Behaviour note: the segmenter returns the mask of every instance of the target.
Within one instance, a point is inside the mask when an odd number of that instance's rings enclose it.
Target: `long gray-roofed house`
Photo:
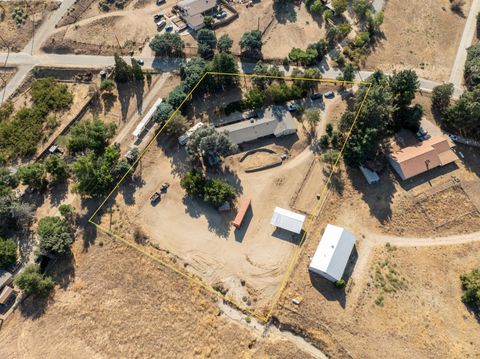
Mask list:
[[[187,24],[192,30],[196,31],[204,27],[204,16],[212,14],[214,9],[216,9],[217,5],[217,0],[184,0],[177,3],[177,7],[180,13],[180,16]]]
[[[216,130],[222,132],[227,131],[235,144],[239,144],[255,140],[264,137],[272,135],[279,137],[296,133],[297,129],[297,124],[291,113],[286,110],[285,106],[271,106],[261,111],[258,111],[258,118],[254,118],[242,121],[225,126],[217,127]]]

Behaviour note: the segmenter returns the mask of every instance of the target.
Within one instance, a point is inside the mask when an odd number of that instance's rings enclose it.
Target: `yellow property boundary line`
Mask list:
[[[182,102],[156,134],[148,143],[135,162],[130,166],[128,170],[121,178],[112,190],[90,217],[88,222],[92,224],[105,233],[120,241],[160,264],[174,271],[183,277],[188,279],[215,295],[232,304],[236,307],[244,312],[249,314],[264,322],[268,322],[277,303],[298,258],[303,244],[309,231],[320,212],[320,207],[328,192],[328,188],[332,177],[337,168],[344,151],[365,101],[368,96],[372,84],[368,82],[345,81],[330,79],[316,79],[296,77],[280,76],[272,76],[237,73],[206,72],[188,94]],[[339,84],[362,85],[368,85],[366,93],[357,111],[351,126],[337,158],[335,162],[314,208],[309,217],[300,241],[295,251],[284,275],[280,286],[277,292],[266,316],[263,316],[245,307],[234,300],[230,299],[207,284],[197,277],[189,273],[184,272],[155,255],[147,251],[136,243],[128,241],[108,229],[93,221],[94,218],[128,175],[135,167],[144,155],[151,145],[164,130],[168,124],[179,111],[187,100],[191,98],[192,94],[207,75],[233,76],[253,78],[262,78],[311,81]]]

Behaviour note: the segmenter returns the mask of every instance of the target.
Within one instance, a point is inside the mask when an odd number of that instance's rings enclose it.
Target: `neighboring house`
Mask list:
[[[420,143],[419,145],[404,148],[394,153],[389,156],[389,162],[401,178],[403,180],[411,178],[419,174],[426,172],[431,169],[451,163],[458,159],[456,155],[452,150],[453,144],[447,136],[434,136],[429,139]]]
[[[286,110],[285,106],[271,106],[262,111],[258,111],[258,117],[224,126],[218,127],[215,129],[220,132],[227,131],[235,144],[239,144],[251,141],[268,136],[274,135],[275,137],[279,137],[296,133],[297,129],[297,123],[290,113]]]
[[[180,16],[187,24],[192,30],[197,31],[204,27],[204,17],[208,15],[212,15],[217,7],[217,0],[183,0],[178,3],[177,6]]]
[[[333,282],[342,279],[346,267],[356,241],[355,236],[344,228],[329,224],[327,225],[309,266],[310,271],[320,275]]]

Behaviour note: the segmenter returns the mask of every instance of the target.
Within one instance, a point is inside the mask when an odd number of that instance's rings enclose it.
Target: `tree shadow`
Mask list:
[[[130,206],[135,204],[135,198],[134,196],[137,190],[138,189],[143,187],[146,183],[140,175],[135,175],[135,174],[126,178],[122,183],[118,191],[122,194],[125,204]],[[111,195],[114,196],[115,194]]]
[[[68,192],[68,185],[66,181],[64,182],[59,182],[55,183],[51,186],[50,187],[50,201],[51,205],[57,207],[66,199]]]
[[[274,15],[276,20],[281,24],[285,24],[288,22],[297,22],[297,16],[295,8],[295,4],[291,1],[274,1],[273,6]]]
[[[34,320],[38,319],[44,315],[48,306],[53,302],[53,293],[47,298],[40,298],[30,295],[20,303],[18,307],[20,312],[23,317],[29,319]]]
[[[354,188],[361,193],[363,201],[369,206],[370,212],[381,224],[385,224],[392,217],[392,209],[391,207],[394,195],[397,190],[395,184],[397,181],[392,173],[387,170],[382,174],[380,176],[380,181],[374,185],[369,185],[359,169],[346,166],[347,174]]]
[[[217,236],[221,238],[228,238],[231,230],[230,222],[230,218],[233,214],[223,214],[214,209],[211,205],[203,202],[199,199],[186,196],[182,200],[182,202],[185,206],[185,213],[191,217],[197,219],[203,216],[207,219],[208,223],[208,230],[213,233]]]
[[[345,184],[342,177],[342,173],[341,169],[337,167],[332,174],[333,167],[329,166],[325,168],[322,168],[322,170],[323,176],[326,178],[330,178],[329,184],[329,188],[333,189],[335,192],[341,195],[343,194],[345,186]]]
[[[319,292],[329,301],[338,301],[338,302],[344,310],[346,306],[346,287],[341,288],[337,288],[333,282],[327,279],[316,273],[309,271],[310,282],[315,289]],[[358,259],[358,253],[355,245],[347,263],[342,279],[348,284],[355,267],[356,263]]]
[[[127,117],[129,110],[131,98],[135,95],[135,91],[130,84],[131,83],[128,83],[124,84],[117,84],[118,96],[121,108],[121,117],[122,121],[125,121]]]
[[[136,101],[136,110],[138,114],[142,114],[141,113],[143,109],[143,105],[144,85],[144,81],[135,81],[134,83],[133,90],[135,95]]]
[[[104,114],[110,112],[114,105],[117,100],[117,96],[115,94],[108,92],[102,94],[103,110]]]
[[[78,222],[78,226],[83,229],[82,237],[83,241],[83,250],[84,252],[88,251],[89,247],[94,243],[97,237],[97,227],[89,222],[91,216],[97,209],[100,203],[98,199],[92,198],[81,198],[81,205],[82,209],[86,209],[85,211],[85,215],[79,218]],[[105,213],[105,208],[108,208],[108,203],[104,203],[101,209],[91,221],[98,222],[101,215]]]
[[[75,277],[75,259],[72,253],[70,252],[63,256],[58,258],[55,263],[48,267],[48,272],[52,277],[56,284],[58,284],[61,289],[66,289]]]

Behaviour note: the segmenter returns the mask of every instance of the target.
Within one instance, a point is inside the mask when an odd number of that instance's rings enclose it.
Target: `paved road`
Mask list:
[[[471,46],[474,35],[477,28],[477,15],[480,10],[480,0],[473,0],[470,9],[464,29],[460,44],[458,48],[454,64],[452,68],[450,77],[449,82],[454,84],[455,87],[460,87],[462,86],[464,71],[464,65],[466,61],[467,55],[467,48]]]

